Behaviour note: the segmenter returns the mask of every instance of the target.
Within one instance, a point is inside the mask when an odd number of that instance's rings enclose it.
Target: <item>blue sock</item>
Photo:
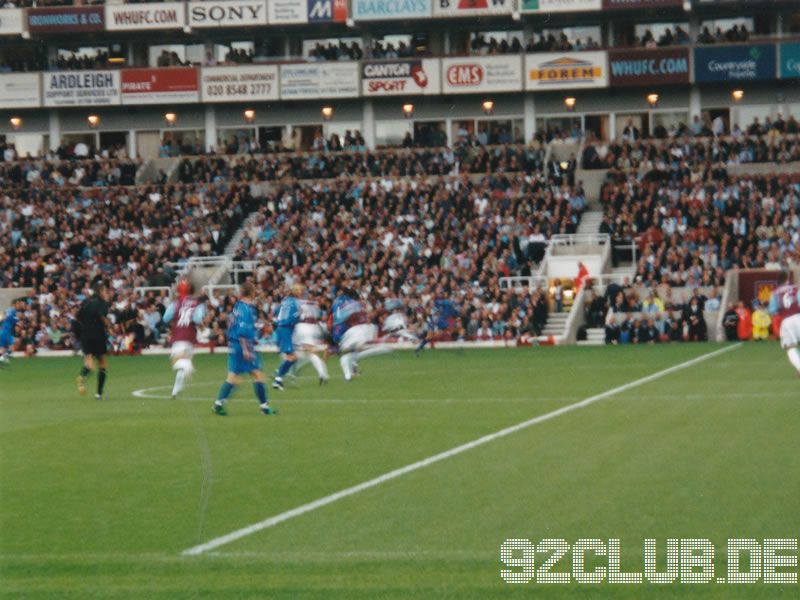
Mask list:
[[[217,403],[222,404],[231,394],[235,387],[234,385],[226,381],[222,385],[219,391],[217,399]]]
[[[268,400],[267,398],[267,394],[265,386],[263,382],[254,382],[253,387],[257,398],[260,404],[266,404]]]
[[[288,372],[295,361],[291,361],[287,359],[283,361],[279,368],[278,373],[278,378],[281,378]]]
[[[429,340],[426,337],[417,348],[416,351],[417,352],[421,351],[427,345]]]

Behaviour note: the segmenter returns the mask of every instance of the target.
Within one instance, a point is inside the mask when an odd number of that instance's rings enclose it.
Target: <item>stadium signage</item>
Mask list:
[[[430,17],[432,13],[431,0],[352,0],[353,20],[380,20]]]
[[[695,81],[700,82],[713,82],[746,81],[766,79],[773,79],[776,75],[776,48],[774,44],[761,44],[757,45],[744,45],[713,47],[699,47],[694,49]]]
[[[122,104],[135,105],[141,104],[190,103],[199,101],[198,70],[192,67],[175,67],[173,68],[152,68],[124,69],[121,73]]]
[[[201,96],[203,102],[228,102],[258,100],[277,100],[279,95],[278,67],[274,65],[260,65],[258,66],[224,67],[213,67],[203,68],[201,74]]]
[[[250,26],[267,24],[267,5],[265,0],[226,0],[218,2],[199,1],[189,2],[189,25],[194,28],[209,28],[229,26]]]
[[[307,17],[309,22],[345,22],[348,17],[348,7],[347,0],[307,0]]]
[[[139,30],[177,29],[183,28],[185,24],[185,4],[181,2],[169,2],[159,3],[109,5],[105,5],[105,18],[107,30],[112,31]]]
[[[0,74],[0,96],[3,108],[18,108],[39,107],[41,103],[40,77],[38,73],[22,73],[20,74]]]
[[[501,56],[457,58],[450,58],[442,59],[442,93],[451,94],[471,93],[487,91],[517,91],[522,89],[522,62],[521,57],[513,55]]]
[[[474,15],[506,14],[510,14],[513,8],[512,4],[512,0],[433,0],[433,16],[438,17],[454,17]]]
[[[602,7],[604,10],[625,9],[638,9],[676,7],[683,7],[685,0],[603,0]]]
[[[362,63],[362,92],[364,96],[383,96],[413,94],[440,94],[439,64],[437,60],[429,60],[407,60],[387,62],[370,62]]]
[[[542,13],[555,12],[570,12],[597,11],[601,10],[602,4],[602,0],[520,0],[521,12],[538,12]]]
[[[357,62],[332,62],[323,63],[280,65],[280,99],[356,97],[359,95],[359,66]]]
[[[685,48],[666,48],[650,50],[646,49],[624,50],[615,50],[609,51],[609,73],[611,86],[630,86],[660,84],[675,84],[688,83],[690,78],[689,59],[689,50]]]
[[[59,72],[43,74],[44,90],[44,106],[68,106],[111,105],[120,104],[120,71],[79,71],[77,72]]]
[[[608,81],[607,54],[603,51],[590,51],[564,54],[552,53],[540,53],[526,55],[526,90],[569,89],[607,87]]]
[[[31,8],[27,10],[28,28],[31,33],[63,33],[101,31],[105,28],[104,10],[103,6],[70,6],[66,7]]]
[[[0,35],[21,35],[23,32],[24,12],[22,9],[10,8],[0,9]]]
[[[271,24],[300,24],[308,22],[307,9],[308,0],[268,0],[267,7],[268,22]]]
[[[793,42],[781,44],[780,51],[780,74],[781,78],[800,78],[800,43]]]

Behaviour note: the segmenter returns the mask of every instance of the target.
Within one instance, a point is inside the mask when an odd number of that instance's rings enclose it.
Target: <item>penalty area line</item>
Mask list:
[[[702,355],[576,402],[486,435],[426,458],[388,472],[384,474],[310,502],[187,549],[181,553],[185,556],[194,556],[202,554],[313,511],[405,475],[520,431],[648,383],[739,348],[742,343],[738,343]]]

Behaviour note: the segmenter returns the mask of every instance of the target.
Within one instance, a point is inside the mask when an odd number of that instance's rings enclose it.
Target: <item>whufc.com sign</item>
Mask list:
[[[431,16],[431,0],[352,0],[353,20],[383,20],[394,19],[423,18]]]
[[[688,83],[690,78],[689,63],[689,50],[685,48],[667,48],[661,49],[609,50],[609,62],[610,82],[611,86],[627,86]]]
[[[137,30],[182,29],[185,24],[185,5],[181,2],[164,2],[162,3],[145,3],[113,5],[107,4],[105,8],[106,26],[109,31]]]
[[[695,81],[700,82],[728,82],[747,81],[776,78],[776,48],[774,44],[761,44],[759,45],[745,45],[714,47],[699,47],[694,49]]]

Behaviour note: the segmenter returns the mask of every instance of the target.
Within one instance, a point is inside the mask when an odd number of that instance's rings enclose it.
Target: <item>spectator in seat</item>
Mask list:
[[[749,340],[752,334],[752,323],[750,310],[745,305],[743,301],[739,301],[737,305],[736,312],[738,318],[737,333],[738,339],[742,341]]]
[[[767,340],[769,336],[771,322],[771,318],[769,314],[758,300],[753,302],[754,310],[751,318],[752,320],[752,340]]]
[[[723,318],[723,326],[727,342],[728,341],[738,341],[738,329],[739,317],[734,307],[733,303],[728,303],[727,309]]]

